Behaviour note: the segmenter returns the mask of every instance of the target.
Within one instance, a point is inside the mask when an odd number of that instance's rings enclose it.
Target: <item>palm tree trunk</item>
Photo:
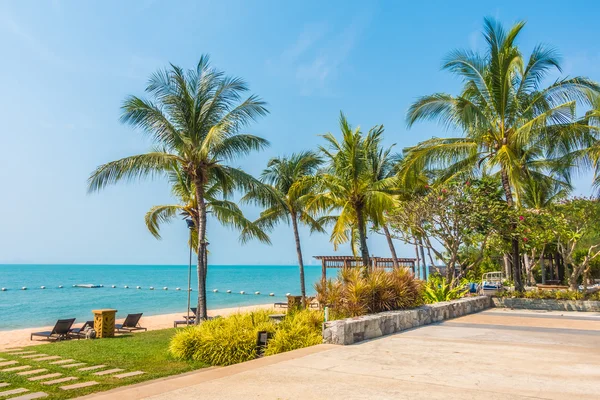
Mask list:
[[[370,267],[370,258],[367,243],[366,228],[364,218],[361,207],[357,207],[356,211],[357,217],[357,222],[359,233],[361,257],[362,259],[363,265],[368,271]]]
[[[511,240],[512,253],[512,257],[513,277],[516,291],[523,291],[523,284],[521,275],[520,258],[519,242],[518,238],[514,237]],[[502,186],[504,190],[507,203],[509,207],[514,207],[514,203],[510,183],[506,169],[502,166],[501,171]],[[515,232],[517,228],[516,224],[513,224],[512,228]]]
[[[197,251],[198,259],[197,266],[198,288],[198,302],[196,324],[203,320],[207,319],[206,286],[207,269],[206,238],[206,228],[207,214],[206,205],[204,199],[204,187],[200,179],[195,179],[196,197],[198,208],[198,223],[197,227],[198,231],[198,243]]]
[[[427,279],[427,265],[425,257],[424,248],[422,238],[419,238],[419,244],[421,256],[423,267],[422,273],[423,277],[423,281]]]
[[[417,279],[420,275],[420,257],[419,253],[418,244],[416,237],[414,237],[415,241],[414,247],[415,247],[416,260],[415,267],[413,273],[413,274]]]
[[[305,277],[304,270],[303,259],[300,240],[298,231],[297,214],[294,212],[292,212],[292,222],[295,240],[299,268],[300,276],[300,282],[302,301],[303,307],[306,307],[306,296]]]
[[[387,225],[388,224],[383,224],[383,228],[390,250],[392,258],[394,268],[398,268],[399,265],[395,249],[389,229]]]

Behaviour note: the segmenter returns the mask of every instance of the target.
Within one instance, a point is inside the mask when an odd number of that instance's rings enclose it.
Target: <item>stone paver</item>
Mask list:
[[[11,398],[10,400],[32,400],[40,398],[46,397],[49,395],[43,392],[36,392],[34,393],[28,394],[21,396]]]
[[[48,381],[41,382],[42,385],[51,385],[76,380],[79,378],[77,377],[64,377],[62,378],[56,379]]]
[[[84,365],[86,365],[86,363],[72,363],[74,364],[60,365],[60,367],[65,368],[72,368]]]
[[[98,369],[106,367],[106,365],[94,365],[96,366],[91,366],[78,369],[80,371],[89,371]]]
[[[123,369],[115,368],[113,369],[111,369],[97,372],[92,375],[95,375],[100,376],[107,375],[119,372],[124,371]]]
[[[99,384],[98,382],[94,381],[86,381],[88,382],[83,382],[75,384],[63,386],[60,387],[60,389],[65,390],[71,390],[76,389],[83,388],[96,385]]]
[[[31,368],[31,366],[27,365],[22,365],[24,366],[19,366],[15,367],[7,368],[0,370],[2,372],[11,372],[23,370]]]
[[[4,358],[0,358],[0,361],[4,361],[5,359]]]
[[[15,355],[24,355],[36,353],[35,351],[19,351],[15,352],[10,352],[6,354]]]
[[[36,358],[32,361],[43,361],[56,360],[62,358],[59,356],[45,356],[47,357]]]
[[[17,361],[11,360],[13,361],[8,361],[0,362],[0,367],[12,365],[19,363]]]
[[[49,374],[41,375],[28,378],[29,381],[36,381],[40,380],[53,378],[58,377],[62,375],[61,373],[51,373]]]
[[[493,321],[490,315],[476,314],[418,328],[349,346],[323,347],[314,346],[325,350],[293,358],[293,351],[232,366],[147,383],[136,388],[122,389],[118,392],[119,398],[144,398],[150,400],[188,400],[225,398],[229,400],[270,399],[302,400],[306,399],[351,400],[361,399],[384,400],[529,400],[533,399],[556,400],[587,400],[598,399],[598,378],[600,374],[600,331],[592,320],[587,326],[576,329],[567,329],[571,320],[557,318],[551,325],[546,318],[525,318],[521,316],[511,316],[511,311],[497,312]],[[99,394],[93,400],[110,400],[114,393]],[[268,364],[269,359],[290,358]],[[575,317],[582,314],[563,312]]]
[[[25,388],[16,388],[18,389],[14,389],[5,391],[0,391],[0,397],[4,397],[12,395],[21,393],[28,392],[29,390]]]
[[[145,373],[142,371],[133,371],[135,372],[131,372],[115,375],[114,376],[115,378],[122,379],[130,377],[140,375]]]
[[[54,361],[49,364],[51,364],[55,365],[62,364],[72,363],[76,360],[72,359],[64,359],[62,360]]]
[[[0,387],[6,387],[11,385],[9,383],[1,382],[0,383]]]
[[[34,358],[47,356],[47,354],[43,354],[39,353],[38,354],[34,354],[26,355],[22,356],[22,358],[29,359]]]
[[[18,372],[17,375],[23,376],[32,375],[47,371],[47,369],[43,368],[39,369],[38,369],[21,372]]]

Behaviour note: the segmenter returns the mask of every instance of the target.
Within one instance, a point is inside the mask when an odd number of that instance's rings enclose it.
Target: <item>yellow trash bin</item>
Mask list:
[[[118,311],[115,309],[101,309],[99,310],[92,310],[94,317],[94,329],[96,332],[96,337],[101,338],[114,337],[116,313]]]

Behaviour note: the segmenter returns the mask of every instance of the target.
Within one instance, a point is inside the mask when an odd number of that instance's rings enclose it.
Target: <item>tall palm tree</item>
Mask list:
[[[304,196],[312,189],[306,184],[301,190],[295,190],[299,183],[306,177],[313,176],[322,162],[321,158],[311,151],[306,151],[286,157],[271,158],[261,176],[261,181],[271,186],[271,192],[262,191],[262,193],[250,192],[244,197],[244,201],[255,201],[266,208],[255,223],[259,227],[270,230],[277,224],[281,222],[291,223],[293,230],[299,266],[301,292],[303,305],[306,301],[306,292],[304,266],[299,231],[299,224],[301,223],[309,227],[311,231],[324,232],[323,228],[318,220],[308,212]]]
[[[329,146],[321,146],[320,150],[328,163],[314,178],[307,180],[316,183],[315,189],[307,195],[307,207],[309,211],[329,213],[336,210],[339,214],[329,218],[334,223],[331,236],[331,240],[336,248],[340,244],[348,242],[351,238],[353,229],[358,233],[362,261],[365,267],[369,265],[369,255],[366,230],[367,222],[379,223],[384,220],[384,212],[394,206],[392,191],[396,182],[395,178],[384,178],[376,181],[373,172],[371,158],[380,147],[384,130],[383,126],[374,126],[365,136],[358,127],[353,129],[342,112],[339,123],[342,137],[340,142],[331,132],[322,136]]]
[[[464,138],[432,138],[406,150],[405,169],[444,168],[448,177],[461,172],[470,173],[480,170],[499,175],[507,202],[511,206],[518,204],[524,182],[535,174],[553,174],[558,160],[576,149],[588,146],[592,140],[589,130],[576,119],[576,103],[590,105],[591,93],[598,93],[600,88],[597,83],[583,77],[560,79],[543,88],[544,78],[553,70],[561,71],[559,59],[555,50],[541,45],[536,46],[528,60],[523,56],[515,42],[526,23],[520,21],[507,31],[497,22],[489,18],[484,21],[484,35],[487,45],[485,55],[466,50],[456,50],[451,52],[443,68],[459,76],[464,82],[463,91],[457,96],[439,93],[420,98],[409,109],[407,118],[409,127],[421,120],[434,120],[447,127],[464,131]],[[512,239],[513,266],[517,290],[523,288],[520,276],[518,239]]]
[[[151,76],[146,91],[152,97],[152,101],[133,96],[127,98],[123,105],[122,121],[147,133],[159,148],[148,153],[128,157],[99,166],[90,176],[88,191],[93,192],[123,180],[133,180],[156,176],[172,170],[177,167],[191,179],[195,193],[197,215],[195,226],[198,232],[197,254],[198,296],[198,306],[199,320],[207,318],[206,291],[206,277],[207,273],[206,250],[207,192],[214,182],[218,182],[221,192],[228,196],[237,190],[255,190],[261,183],[242,170],[226,165],[237,158],[269,146],[266,140],[253,135],[239,133],[248,124],[267,114],[266,104],[256,96],[242,97],[248,90],[247,84],[240,78],[229,77],[210,66],[208,56],[202,56],[195,69],[185,71],[181,68],[171,64],[170,68],[158,71]]]

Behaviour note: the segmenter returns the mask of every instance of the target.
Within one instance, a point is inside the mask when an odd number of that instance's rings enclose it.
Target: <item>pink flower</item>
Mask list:
[[[519,220],[522,221],[525,219],[524,216],[519,216]]]
[[[470,181],[466,181],[465,184],[466,186],[470,186],[471,184],[471,182]]]
[[[524,242],[527,242],[528,240],[527,236],[526,238],[525,236],[523,239]]]
[[[446,189],[442,189],[442,193],[447,193],[447,190]]]
[[[429,189],[430,186],[426,184],[425,186],[424,184],[424,187],[425,189]]]

